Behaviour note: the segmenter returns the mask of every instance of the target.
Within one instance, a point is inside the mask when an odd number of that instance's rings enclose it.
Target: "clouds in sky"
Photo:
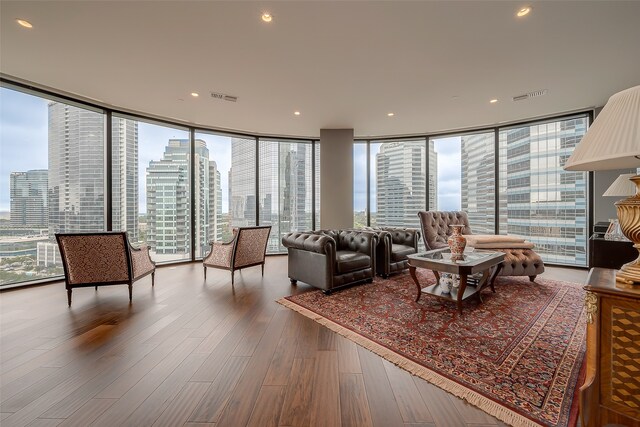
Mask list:
[[[48,121],[47,100],[15,91],[5,88],[0,88],[0,211],[8,211],[10,207],[10,173],[14,172],[48,168]]]

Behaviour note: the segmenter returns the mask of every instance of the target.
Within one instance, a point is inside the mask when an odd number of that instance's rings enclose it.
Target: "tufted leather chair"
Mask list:
[[[418,241],[420,234],[418,230],[410,228],[398,227],[363,227],[362,230],[376,233],[378,237],[378,241],[376,251],[376,273],[386,278],[391,274],[398,273],[408,268],[408,255],[418,253]]]
[[[298,280],[322,289],[325,294],[329,294],[337,288],[348,285],[364,282],[371,282],[375,274],[375,251],[377,243],[377,234],[371,232],[350,230],[321,230],[310,232],[296,232],[285,235],[282,239],[282,243],[288,250],[288,274],[292,284],[296,284]]]
[[[72,298],[72,289],[79,287],[93,287],[97,290],[99,286],[122,284],[128,285],[129,291],[129,301],[132,301],[132,288],[133,282],[150,274],[154,286],[155,264],[151,259],[149,253],[149,247],[145,245],[140,248],[134,248],[129,243],[126,232],[97,232],[95,233],[59,233],[55,234],[63,264],[69,308]]]
[[[428,250],[443,248],[448,246],[447,239],[452,233],[449,225],[465,225],[462,234],[473,234],[471,230],[466,212],[456,211],[422,211],[418,213],[421,223],[423,239],[425,246]],[[506,247],[501,249],[494,249],[505,253],[505,259],[499,275],[504,276],[528,276],[533,282],[537,275],[544,272],[544,264],[540,256],[533,249],[510,248]]]

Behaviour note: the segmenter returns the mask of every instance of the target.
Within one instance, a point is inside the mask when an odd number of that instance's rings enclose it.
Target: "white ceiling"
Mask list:
[[[92,1],[74,2],[52,1],[0,1],[0,70],[3,74],[100,101],[106,105],[218,128],[276,135],[318,136],[320,128],[354,128],[356,136],[417,134],[489,125],[603,105],[612,93],[640,84],[640,2],[587,1],[479,2],[339,2],[317,1],[282,2]],[[521,102],[512,102],[512,96],[547,88],[547,95]],[[215,100],[208,95],[211,90],[238,96],[238,103]],[[518,19],[514,14],[524,4],[534,5],[531,15]],[[15,23],[16,17],[30,21],[35,27],[28,31]],[[275,17],[269,25],[260,20],[260,14],[267,9]],[[499,103],[489,105],[490,98],[499,98]],[[199,99],[189,96],[194,91],[201,93]]]

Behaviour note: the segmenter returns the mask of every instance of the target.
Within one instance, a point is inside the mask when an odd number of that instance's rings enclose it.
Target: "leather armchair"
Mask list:
[[[418,230],[410,228],[392,227],[366,227],[362,229],[376,233],[378,237],[378,242],[376,250],[376,273],[386,278],[391,274],[398,273],[408,268],[408,260],[407,255],[418,253],[418,241],[420,234]]]
[[[447,239],[452,234],[450,225],[465,225],[462,234],[469,235],[473,234],[470,227],[467,213],[459,211],[423,211],[418,213],[421,224],[424,243],[427,250],[439,249],[448,246]],[[528,276],[533,282],[537,275],[544,272],[544,264],[542,259],[533,249],[513,248],[509,248],[506,242],[504,248],[491,249],[505,253],[505,258],[499,276]]]
[[[375,233],[363,231],[343,230],[321,230],[313,232],[296,232],[285,235],[282,239],[282,243],[288,250],[288,274],[292,284],[296,284],[299,280],[321,289],[327,295],[339,287],[364,282],[371,282],[375,274],[375,253],[378,237]]]

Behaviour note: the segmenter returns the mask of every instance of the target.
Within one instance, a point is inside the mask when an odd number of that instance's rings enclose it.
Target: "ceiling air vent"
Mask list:
[[[542,89],[544,90],[539,90],[519,95],[513,97],[513,101],[521,101],[535,97],[538,97],[546,94],[547,93],[547,89]]]
[[[215,99],[233,102],[237,102],[238,98],[239,97],[231,95],[215,92],[211,92],[211,97]]]

